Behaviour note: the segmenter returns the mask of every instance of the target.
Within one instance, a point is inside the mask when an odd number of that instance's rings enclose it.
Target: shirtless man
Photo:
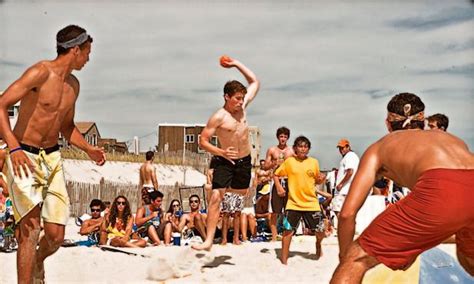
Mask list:
[[[8,197],[10,195],[9,194],[6,182],[4,176],[3,172],[5,163],[6,155],[7,154],[6,151],[7,146],[5,142],[4,144],[3,138],[0,137],[0,187],[2,190],[0,193],[3,194],[4,197]]]
[[[83,222],[80,229],[79,234],[84,236],[88,236],[88,245],[94,245],[99,243],[100,235],[100,228],[102,223],[105,218],[101,216],[101,212],[105,209],[105,207],[102,201],[98,199],[93,199],[90,204],[91,218]]]
[[[6,148],[7,148],[7,144],[4,142],[3,138],[0,137],[0,173],[2,173],[4,166],[7,153]]]
[[[362,157],[359,169],[355,176],[340,215],[338,235],[340,251],[340,263],[333,275],[331,283],[360,283],[366,271],[382,262],[391,269],[408,269],[419,254],[437,245],[450,236],[456,233],[457,252],[458,260],[469,274],[474,275],[474,207],[472,203],[474,196],[474,156],[462,140],[446,132],[430,130],[423,132],[424,120],[424,104],[415,94],[403,93],[393,97],[387,106],[388,114],[386,120],[387,127],[390,133],[371,145]],[[386,176],[398,184],[412,189],[411,193],[400,201],[389,207],[370,224],[357,240],[353,241],[356,216],[376,179],[381,176]]]
[[[281,127],[277,129],[276,136],[278,140],[278,145],[272,147],[267,150],[265,162],[265,169],[269,169],[274,170],[280,165],[289,157],[294,156],[294,152],[293,148],[286,144],[290,136],[290,130],[285,127]],[[284,191],[279,193],[277,187],[273,185],[270,199],[272,212],[271,211],[270,227],[272,234],[272,241],[276,241],[278,232],[277,231],[277,222],[279,215],[282,215],[286,205],[287,199],[287,177],[283,177],[279,179]]]
[[[198,195],[194,194],[188,198],[189,206],[192,212],[184,214],[180,219],[180,222],[178,226],[180,232],[182,232],[185,227],[189,230],[193,231],[195,235],[199,235],[204,239],[206,239],[206,219],[207,215],[200,212],[200,203],[201,201]]]
[[[140,167],[140,176],[139,187],[141,190],[141,195],[140,199],[142,204],[138,205],[140,207],[145,204],[147,205],[151,203],[149,193],[153,191],[158,191],[158,184],[156,174],[156,169],[153,163],[154,157],[154,152],[149,151],[145,153],[146,158],[146,162]]]
[[[247,88],[238,81],[230,81],[225,84],[224,89],[224,96],[225,102],[224,106],[211,116],[206,126],[201,133],[199,144],[201,148],[216,156],[217,161],[213,176],[213,189],[209,206],[207,222],[207,238],[203,244],[193,245],[194,249],[201,250],[205,249],[210,250],[212,246],[220,211],[220,204],[225,194],[227,199],[236,201],[239,197],[243,199],[249,187],[251,176],[251,149],[249,141],[249,133],[246,113],[246,109],[251,101],[255,98],[260,84],[254,73],[238,60],[227,58],[227,61],[221,61],[221,65],[226,68],[235,67],[243,74],[249,84]],[[210,143],[210,139],[215,133],[218,137],[221,148],[216,147]]]
[[[105,155],[103,149],[89,145],[74,124],[75,104],[79,94],[80,84],[76,77],[70,73],[74,70],[81,70],[88,61],[91,50],[92,39],[83,28],[71,25],[59,31],[56,37],[58,57],[50,61],[41,61],[27,69],[25,73],[9,87],[0,98],[0,134],[6,141],[9,151],[6,161],[8,169],[7,178],[14,206],[15,220],[19,221],[18,232],[17,274],[19,283],[30,283],[34,280],[44,281],[44,259],[56,252],[63,242],[66,224],[69,217],[69,199],[67,194],[58,143],[59,133],[68,139],[71,144],[86,152],[91,159],[99,165],[105,164]],[[12,132],[8,117],[8,108],[20,101],[18,120]],[[40,217],[44,222],[44,236],[39,241],[40,227]]]

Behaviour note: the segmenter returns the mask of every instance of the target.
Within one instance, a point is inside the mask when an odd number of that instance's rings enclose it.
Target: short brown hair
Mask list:
[[[154,152],[152,151],[147,151],[145,155],[146,157],[146,161],[148,161],[152,160],[154,156]]]
[[[57,43],[63,43],[71,40],[74,39],[81,34],[86,32],[86,30],[76,25],[69,25],[57,32],[56,39]],[[57,54],[59,55],[67,53],[73,47],[67,48],[62,47],[58,45],[57,46]],[[79,45],[79,46],[82,50],[85,46],[87,42],[93,43],[93,38],[88,35],[88,39],[83,43]]]
[[[241,83],[239,81],[233,80],[234,81],[229,81],[225,84],[224,89],[224,94],[226,94],[230,96],[233,96],[235,93],[240,92],[243,94],[246,94],[247,92],[247,88]]]
[[[438,127],[439,128],[445,131],[447,130],[449,123],[449,119],[446,115],[438,113],[427,117],[427,120],[430,122],[436,122]]]
[[[284,134],[288,136],[289,139],[290,135],[290,131],[287,127],[283,126],[279,128],[278,128],[276,132],[276,137],[278,138],[280,134]]]
[[[387,111],[393,113],[397,114],[401,116],[406,116],[404,108],[407,104],[410,105],[410,110],[408,114],[406,114],[410,116],[418,113],[424,111],[425,105],[417,95],[410,93],[401,93],[394,96],[389,102],[387,106]],[[389,121],[393,130],[408,129],[414,129],[418,128],[420,129],[424,129],[424,121],[413,120],[404,127],[403,128],[404,121]]]

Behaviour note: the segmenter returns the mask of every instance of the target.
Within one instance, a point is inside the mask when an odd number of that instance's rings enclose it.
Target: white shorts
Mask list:
[[[251,207],[245,207],[242,211],[242,213],[244,213],[248,215],[254,215],[255,217],[255,210],[253,206]]]
[[[340,212],[344,203],[346,196],[344,195],[335,195],[331,202],[331,209],[336,212]]]

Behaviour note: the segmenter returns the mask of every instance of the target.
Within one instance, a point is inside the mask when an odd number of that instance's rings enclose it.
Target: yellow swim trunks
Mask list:
[[[41,205],[41,216],[45,222],[66,225],[69,215],[69,199],[66,188],[61,156],[59,151],[55,151],[48,154],[41,148],[38,154],[31,153],[27,151],[24,152],[35,166],[34,172],[27,177],[22,173],[21,177],[14,176],[10,155],[8,155],[6,160],[8,168],[7,175],[7,182],[9,186],[13,204],[14,216],[17,223],[37,205]]]

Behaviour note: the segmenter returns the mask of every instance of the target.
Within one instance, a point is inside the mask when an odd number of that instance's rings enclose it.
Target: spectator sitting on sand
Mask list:
[[[102,201],[98,199],[93,199],[90,204],[91,218],[83,222],[80,229],[79,233],[82,235],[88,235],[88,240],[84,243],[78,243],[89,246],[99,244],[100,234],[100,228],[102,223],[104,219],[101,214],[105,207]]]
[[[126,197],[120,195],[114,199],[109,214],[102,223],[100,235],[100,245],[110,245],[116,247],[146,247],[146,241],[137,236],[131,240],[133,223],[133,217],[131,213],[130,205]]]
[[[198,235],[205,239],[206,237],[206,221],[207,215],[200,212],[200,199],[198,195],[194,194],[189,197],[189,205],[192,212],[184,214],[181,218],[179,226],[180,232],[181,230],[186,235],[189,233],[183,231],[186,227],[187,229],[184,231],[191,230],[194,235]]]
[[[170,226],[166,226],[165,229],[164,236],[165,234],[165,240],[169,238],[170,240],[171,238],[171,234],[174,232],[181,232],[179,228],[180,219],[182,215],[181,206],[180,201],[176,199],[173,199],[170,204],[169,208],[165,214],[164,217],[164,221],[166,224],[170,223]]]
[[[150,204],[138,208],[136,215],[136,224],[140,233],[141,237],[148,237],[150,242],[154,245],[160,245],[162,239],[164,241],[165,245],[169,245],[171,241],[171,230],[172,226],[171,223],[163,222],[163,215],[162,211],[161,206],[163,195],[160,191],[153,191],[149,193]],[[165,231],[168,231],[168,234],[165,234]]]

